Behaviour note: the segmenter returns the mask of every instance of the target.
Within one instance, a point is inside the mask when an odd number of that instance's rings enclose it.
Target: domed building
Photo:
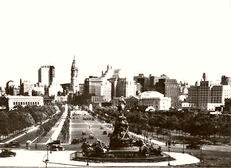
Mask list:
[[[155,91],[146,91],[141,93],[140,92],[138,105],[141,106],[145,106],[152,107],[156,110],[169,110],[171,106],[171,98],[167,97],[163,97],[165,96],[159,92]]]

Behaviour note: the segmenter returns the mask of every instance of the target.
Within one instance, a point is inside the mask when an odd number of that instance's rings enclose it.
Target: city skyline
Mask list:
[[[80,83],[90,75],[100,76],[101,72],[105,70],[108,64],[115,69],[123,69],[125,76],[134,76],[143,73],[146,77],[150,74],[157,76],[164,74],[179,81],[185,81],[192,84],[201,79],[204,72],[207,74],[209,80],[213,81],[220,80],[222,75],[231,76],[229,68],[229,62],[231,38],[231,15],[230,0],[223,1],[215,0],[193,1],[183,1],[179,0],[173,1],[135,1],[71,1],[67,2],[61,1],[41,1],[37,2],[25,1],[0,1],[0,17],[1,21],[0,34],[0,43],[1,47],[0,54],[1,58],[0,75],[0,85],[3,87],[8,80],[14,80],[14,82],[19,83],[19,79],[30,80],[34,82],[38,82],[38,69],[43,65],[55,65],[55,76],[60,83],[70,82],[71,65],[74,55],[79,70],[78,77]]]

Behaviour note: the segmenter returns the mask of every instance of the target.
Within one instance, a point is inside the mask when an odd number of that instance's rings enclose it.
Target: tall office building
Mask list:
[[[53,80],[54,82],[55,72],[55,67],[51,65],[43,65],[45,66],[41,66],[38,71],[38,82],[45,86],[48,86],[52,85]]]
[[[192,86],[189,88],[188,97],[188,101],[190,105],[190,107],[195,108],[197,108],[201,110],[215,110],[217,106],[218,107],[224,106],[225,102],[225,99],[231,98],[231,86],[229,85],[212,85],[207,79],[206,74],[203,74],[203,77],[199,84],[198,85],[198,81],[195,85],[196,86]]]
[[[32,95],[32,91],[34,87],[34,85],[31,81],[25,80],[20,79],[20,95],[31,96]]]
[[[78,66],[77,68],[75,57],[74,57],[71,68],[71,79],[70,88],[70,92],[75,93],[77,93],[79,91],[78,80],[77,82],[78,72]]]
[[[111,77],[112,71],[112,67],[108,65],[106,71],[101,73],[103,74],[99,77],[91,76],[89,78],[85,79],[84,86],[84,91],[85,95],[95,96],[102,97],[102,101],[107,101],[111,100],[111,84],[108,79],[109,78]]]
[[[118,78],[116,88],[116,97],[121,97],[121,96],[125,97],[134,96],[136,95],[137,87],[136,83],[133,79],[123,78]]]
[[[150,90],[150,78],[144,76],[144,74],[139,74],[138,76],[134,76],[134,80],[141,85],[141,90],[140,91],[142,92]]]
[[[179,84],[178,84],[176,79],[169,79],[168,77],[164,76],[163,75],[156,84],[155,87],[156,91],[157,91],[161,93],[166,97],[170,97],[171,99],[171,103],[172,107],[177,108],[180,106],[179,101],[180,89]]]
[[[111,83],[111,91],[112,89],[111,95],[112,99],[117,99],[115,98],[123,96],[124,97],[135,96],[138,88],[137,89],[137,84],[134,78],[128,77],[124,77],[127,75],[120,69],[115,69],[112,76],[109,80]],[[141,83],[140,85],[139,83],[140,87],[139,89],[141,89]]]
[[[149,90],[155,90],[155,86],[157,82],[158,82],[161,77],[155,76],[154,76],[150,74],[149,77]]]

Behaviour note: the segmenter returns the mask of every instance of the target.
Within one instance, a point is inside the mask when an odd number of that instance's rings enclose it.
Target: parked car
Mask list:
[[[15,148],[20,147],[20,143],[17,141],[10,141],[12,142],[6,143],[5,142],[4,147],[9,148]]]
[[[54,144],[50,146],[50,151],[63,151],[64,149],[64,147],[60,145]]]
[[[2,149],[0,153],[0,157],[7,157],[16,156],[16,153],[8,149]]]
[[[60,145],[61,141],[60,143],[60,140],[54,140],[48,143],[49,145],[58,144]]]

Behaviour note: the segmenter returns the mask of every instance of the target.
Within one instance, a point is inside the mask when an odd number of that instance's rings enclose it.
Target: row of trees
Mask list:
[[[27,106],[25,107],[19,106],[14,110],[9,111],[7,110],[0,111],[0,136],[7,136],[12,133],[14,133],[18,131],[20,131],[35,124],[38,124],[45,120],[49,118],[56,113],[57,108],[52,105],[45,105],[43,106]]]
[[[69,105],[68,112],[68,113],[63,125],[61,132],[62,137],[63,141],[68,141],[69,139],[69,135],[70,135],[69,131],[70,123],[70,113],[71,109],[69,108],[71,108]]]
[[[134,110],[124,112],[126,116],[130,126],[130,130],[139,133],[143,130],[150,131],[148,132],[160,131],[161,129],[168,130],[176,130],[186,132],[193,136],[197,136],[210,137],[211,135],[222,136],[231,136],[231,115],[213,115],[200,113],[180,112],[176,111],[164,112],[146,112]],[[118,114],[116,108],[112,107],[99,107],[95,109],[95,113],[102,119],[109,121],[113,121]]]

